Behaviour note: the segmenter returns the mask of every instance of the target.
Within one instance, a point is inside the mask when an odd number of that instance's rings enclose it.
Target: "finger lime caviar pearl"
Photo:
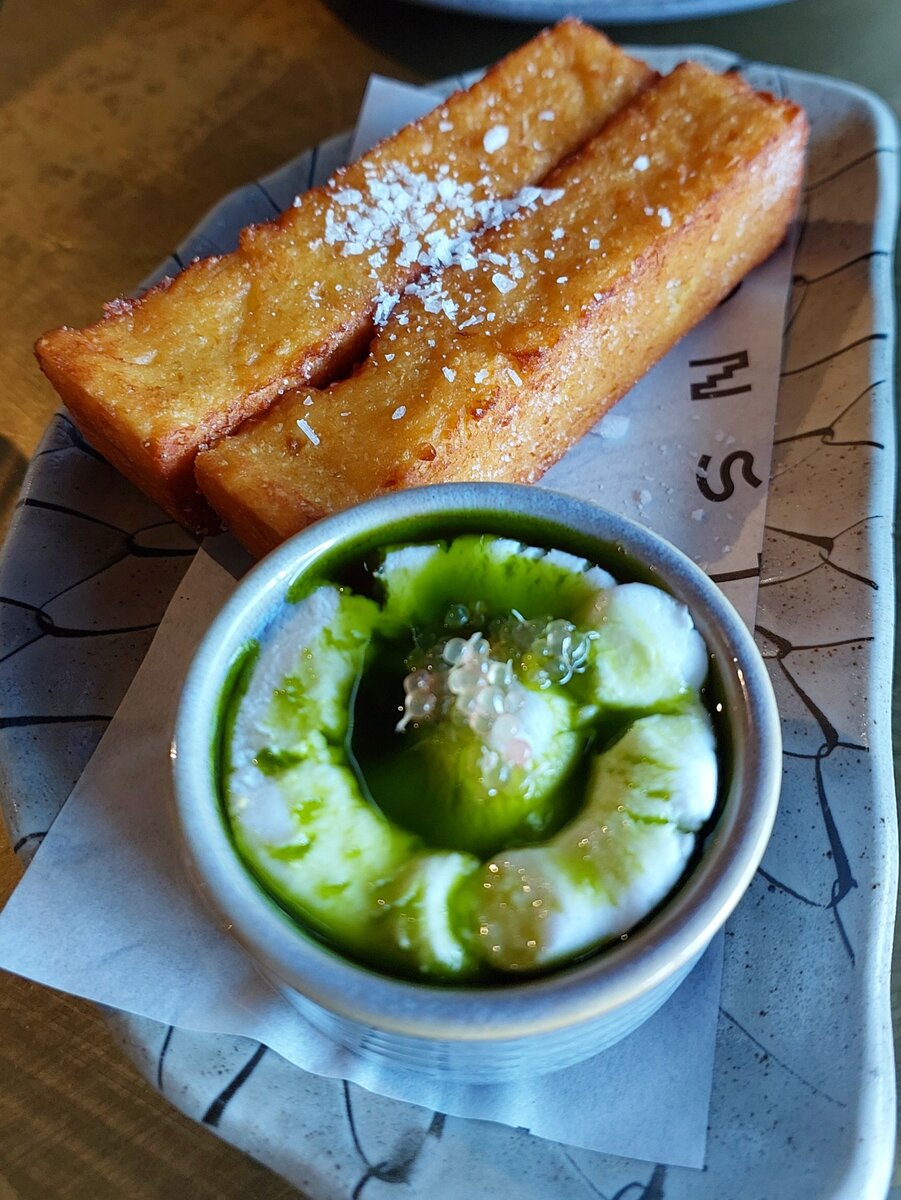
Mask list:
[[[707,650],[684,605],[647,582],[618,583],[603,569],[575,556],[498,537],[466,534],[447,542],[416,543],[384,550],[359,573],[363,588],[322,580],[303,593],[293,588],[282,613],[266,632],[227,710],[221,787],[235,845],[258,881],[299,923],[344,953],[388,973],[463,983],[543,970],[571,961],[628,932],[664,900],[683,876],[717,800],[717,760],[714,733],[701,697],[708,666]]]

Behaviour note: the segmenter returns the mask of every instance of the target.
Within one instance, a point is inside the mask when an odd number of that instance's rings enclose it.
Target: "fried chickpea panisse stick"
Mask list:
[[[346,372],[370,344],[379,297],[403,287],[433,263],[428,238],[452,236],[498,218],[496,200],[512,198],[538,181],[651,79],[652,73],[590,28],[568,19],[506,57],[468,91],[458,93],[299,200],[276,220],[243,230],[236,252],[196,262],[173,280],[166,280],[140,299],[113,301],[100,322],[83,329],[60,328],[44,335],[35,346],[39,362],[90,442],[175,518],[202,531],[215,522],[194,485],[193,464],[197,452],[267,408],[287,388],[326,383]]]
[[[374,341],[369,357],[351,377],[324,390],[300,390],[285,396],[267,415],[198,458],[197,477],[203,492],[246,547],[259,556],[318,517],[401,487],[455,480],[533,481],[781,242],[795,210],[807,136],[807,120],[798,106],[753,92],[743,80],[686,63],[615,116],[600,134],[544,181],[556,196],[477,238],[468,261],[408,290]]]

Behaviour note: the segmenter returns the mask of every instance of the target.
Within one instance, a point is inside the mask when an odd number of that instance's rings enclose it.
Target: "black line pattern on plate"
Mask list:
[[[69,506],[43,500],[28,496],[19,501],[19,507],[39,508],[73,517],[120,534],[125,540],[125,553],[141,557],[167,558],[172,557],[192,557],[196,551],[196,547],[178,547],[166,548],[140,545],[136,539],[149,531],[167,527],[178,528],[175,522],[168,520],[157,521],[144,525],[133,531],[129,531],[121,527]],[[86,581],[82,579],[78,583]]]
[[[793,281],[796,285],[811,286],[827,280],[844,271],[863,262],[869,261],[875,258],[891,258],[889,251],[874,249],[857,256],[816,276],[806,276],[802,273],[794,273]]]
[[[874,641],[869,636],[796,646],[788,639],[758,624],[757,631],[775,647],[775,654],[764,650],[764,657],[775,661],[792,688],[819,728],[824,740],[813,754],[793,754],[789,756],[808,759],[814,762],[816,795],[831,855],[830,859],[834,874],[828,903],[823,906],[831,911],[839,936],[852,965],[856,965],[856,956],[840,912],[840,904],[858,885],[852,871],[849,857],[842,840],[823,778],[822,763],[838,749],[852,749],[864,753],[867,748],[844,742],[825,713],[794,676],[786,661],[793,652],[834,649],[840,646],[862,644]]]
[[[851,531],[867,524],[876,519],[877,515],[873,514],[846,527],[834,535],[821,535],[809,534],[767,525],[767,532],[815,546],[824,552],[818,563],[806,570],[793,575],[791,579],[799,579],[825,568],[835,571],[876,591],[880,588],[875,580],[844,567],[832,561],[831,556],[840,540]],[[777,586],[785,581],[781,579],[771,579],[761,583],[762,588]],[[838,445],[866,445],[882,447],[875,443],[864,442],[860,443],[838,443]],[[872,640],[870,637],[846,639],[846,643]],[[820,648],[811,646],[803,649]]]
[[[562,1156],[577,1174],[581,1180],[599,1200],[664,1200],[665,1195],[664,1190],[667,1168],[665,1164],[654,1164],[651,1175],[646,1182],[633,1180],[622,1186],[613,1194],[601,1191],[585,1172],[565,1147],[561,1147]]]
[[[896,156],[899,148],[891,146],[882,146],[874,148],[845,164],[831,173],[807,185],[806,190],[809,193],[837,179],[857,167],[881,154]]]
[[[262,195],[271,207],[275,215],[280,215],[283,211],[281,207],[260,180],[254,180],[254,186]]]
[[[108,714],[66,714],[64,715],[24,715],[0,717],[0,729],[27,727],[34,725],[55,725],[106,722],[107,723],[113,718]]]
[[[60,411],[54,415],[55,431],[63,432],[66,438],[63,443],[50,445],[44,448],[40,448],[35,454],[32,461],[51,455],[57,454],[62,450],[72,448],[77,449],[90,458],[105,463],[105,459],[83,436],[79,430],[66,413]]]
[[[786,378],[800,374],[829,362],[866,343],[887,341],[890,336],[886,333],[876,332],[862,337],[847,345],[802,366],[782,371],[781,377]]]
[[[769,1060],[773,1062],[815,1094],[821,1097],[840,1108],[847,1108],[846,1104],[831,1095],[808,1080],[775,1054],[749,1031],[736,1017],[720,1005],[720,1013],[762,1053],[765,1061]]]
[[[41,841],[46,835],[46,831],[33,832],[20,837],[12,847],[14,854],[18,855],[23,848],[35,841]]]
[[[320,146],[317,144],[313,149],[310,155],[309,171],[305,190],[309,190],[313,187],[315,175],[320,153]]]
[[[65,739],[67,769],[61,770],[62,759],[53,754],[41,770],[42,788],[35,794],[29,781],[31,768],[16,765],[27,750],[8,744],[8,786],[23,788],[21,801],[8,816],[11,835],[17,842],[35,828],[48,829],[111,716],[155,630],[167,599],[165,584],[171,580],[172,592],[196,547],[185,544],[175,524],[136,493],[130,497],[130,485],[111,476],[108,462],[87,442],[64,410],[53,418],[34,457],[19,506],[15,547],[11,546],[4,561],[0,591],[0,641],[5,652],[0,660],[16,685],[4,691],[0,716],[0,730],[71,726],[74,735]],[[106,591],[97,581],[126,559],[136,563],[131,578],[136,594],[143,594],[144,570],[154,573],[153,599],[142,602],[141,621],[126,621],[137,613],[130,601],[122,608],[123,626],[86,628],[82,619],[66,620],[67,607],[58,602],[88,584]],[[67,496],[59,481],[71,477],[76,483],[69,493],[74,497],[84,494],[121,496],[127,512],[136,514],[129,526],[102,519],[74,504],[39,498],[42,480],[51,479],[52,496]],[[42,709],[47,677],[65,680],[68,671],[82,670],[88,653],[93,670],[76,691],[67,689],[69,712],[50,714]],[[50,568],[38,571],[24,596],[20,594],[21,564],[32,561],[28,547],[36,535],[44,543],[41,552]],[[59,649],[42,651],[13,663],[8,662],[42,641]],[[45,541],[42,513],[55,523]],[[79,556],[67,553],[68,544],[80,546]],[[72,579],[71,562],[80,566]]]
[[[158,1056],[156,1072],[156,1083],[157,1089],[160,1093],[164,1093],[163,1077],[164,1064],[175,1029],[171,1024],[167,1030]]]
[[[610,1200],[664,1200],[665,1195],[664,1188],[666,1178],[667,1168],[664,1164],[656,1164],[649,1179],[644,1183],[633,1181],[625,1185],[612,1195]]]
[[[424,1129],[412,1128],[398,1139],[395,1156],[376,1163],[371,1163],[365,1152],[358,1133],[353,1108],[351,1086],[345,1079],[342,1083],[345,1114],[354,1147],[365,1167],[352,1192],[352,1200],[359,1200],[367,1183],[372,1179],[391,1184],[408,1182],[412,1171],[418,1158],[429,1138],[441,1139],[446,1119],[445,1114],[433,1112],[429,1125]]]
[[[594,1196],[601,1200],[609,1200],[609,1195],[601,1191],[595,1183],[588,1176],[573,1156],[565,1146],[560,1146],[560,1152],[561,1156],[577,1174]]]
[[[41,608],[26,604],[8,597],[0,597],[0,605],[4,604],[25,609],[33,613],[38,627],[40,631],[39,635],[25,645],[30,645],[40,637],[47,636],[62,638],[71,638],[94,637],[142,632],[157,628],[158,622],[150,622],[139,625],[97,629],[61,626]],[[24,645],[0,658],[1,662],[23,649]],[[87,581],[81,580],[77,586]],[[62,594],[71,589],[67,587]]]
[[[796,899],[805,904],[814,907],[824,907],[821,903],[803,895],[783,882],[777,879],[762,867],[758,867],[757,874],[765,880],[770,888],[777,890]]]
[[[781,438],[774,439],[774,448],[809,439],[819,438],[822,444],[837,447],[850,447],[857,446],[884,449],[883,443],[865,439],[842,441],[836,441],[836,427],[855,405],[865,398],[868,394],[885,385],[886,380],[881,378],[869,384],[851,401],[835,415],[830,424]]]
[[[251,1076],[258,1065],[267,1052],[268,1046],[260,1044],[246,1063],[212,1102],[201,1119],[203,1123],[215,1128],[219,1125],[226,1107],[236,1094]]]
[[[740,569],[728,572],[714,573],[710,575],[711,580],[719,584],[737,581],[745,579],[759,578],[761,573],[761,568],[759,563],[755,567]]]
[[[800,297],[785,325],[785,332],[789,332],[805,306],[806,301],[813,287],[865,262],[880,258],[891,258],[887,251],[874,249],[864,254],[855,257],[816,276],[808,277],[801,273],[794,274],[792,279],[793,285],[801,290]],[[807,227],[806,216],[799,238],[799,244]]]

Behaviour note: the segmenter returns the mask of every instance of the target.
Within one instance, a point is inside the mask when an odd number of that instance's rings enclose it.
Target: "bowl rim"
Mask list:
[[[207,630],[189,668],[178,706],[172,748],[175,810],[188,871],[222,923],[266,973],[336,1016],[388,1033],[453,1042],[504,1041],[550,1033],[607,1015],[651,992],[698,957],[734,909],[759,865],[775,819],[782,773],[779,715],[766,667],[743,620],[709,577],[675,546],[641,525],[592,503],[543,488],[520,484],[450,483],[396,492],[325,518],[283,543],[248,572]],[[542,525],[544,541],[594,543],[607,563],[612,554],[648,569],[670,593],[686,603],[716,665],[733,749],[732,775],[720,815],[695,867],[652,917],[625,940],[609,945],[582,961],[538,977],[476,987],[403,980],[359,964],[305,931],[266,893],[241,860],[229,836],[215,785],[211,749],[222,686],[239,651],[275,617],[290,583],[334,550],[402,540],[404,526],[419,526],[418,540],[440,536],[440,526],[461,522],[502,535],[504,519]]]

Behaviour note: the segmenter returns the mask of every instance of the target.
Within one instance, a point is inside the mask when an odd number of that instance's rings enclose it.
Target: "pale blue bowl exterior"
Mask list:
[[[324,520],[285,543],[250,572],[210,627],[188,673],[176,723],[175,793],[178,813],[191,872],[217,913],[263,971],[312,1024],[355,1052],[460,1081],[493,1082],[570,1065],[614,1044],[653,1014],[684,978],[738,902],[758,866],[775,820],[781,776],[781,738],[775,700],[762,660],[744,623],[716,586],[678,550],[644,528],[586,502],[538,488],[513,485],[452,484],[395,493]],[[607,566],[610,554],[639,563],[688,606],[710,652],[719,679],[733,754],[731,777],[719,817],[695,869],[654,917],[628,938],[583,962],[541,978],[493,987],[453,988],[409,982],[379,974],[348,960],[302,930],[256,883],[234,851],[219,803],[211,750],[220,696],[232,662],[248,640],[260,633],[283,604],[287,586],[321,557],[346,545],[358,547],[412,535],[403,527],[415,522],[415,537],[439,536],[449,523],[463,521],[487,532],[503,533],[506,516],[541,522],[552,543],[565,549],[572,538],[591,540]]]

